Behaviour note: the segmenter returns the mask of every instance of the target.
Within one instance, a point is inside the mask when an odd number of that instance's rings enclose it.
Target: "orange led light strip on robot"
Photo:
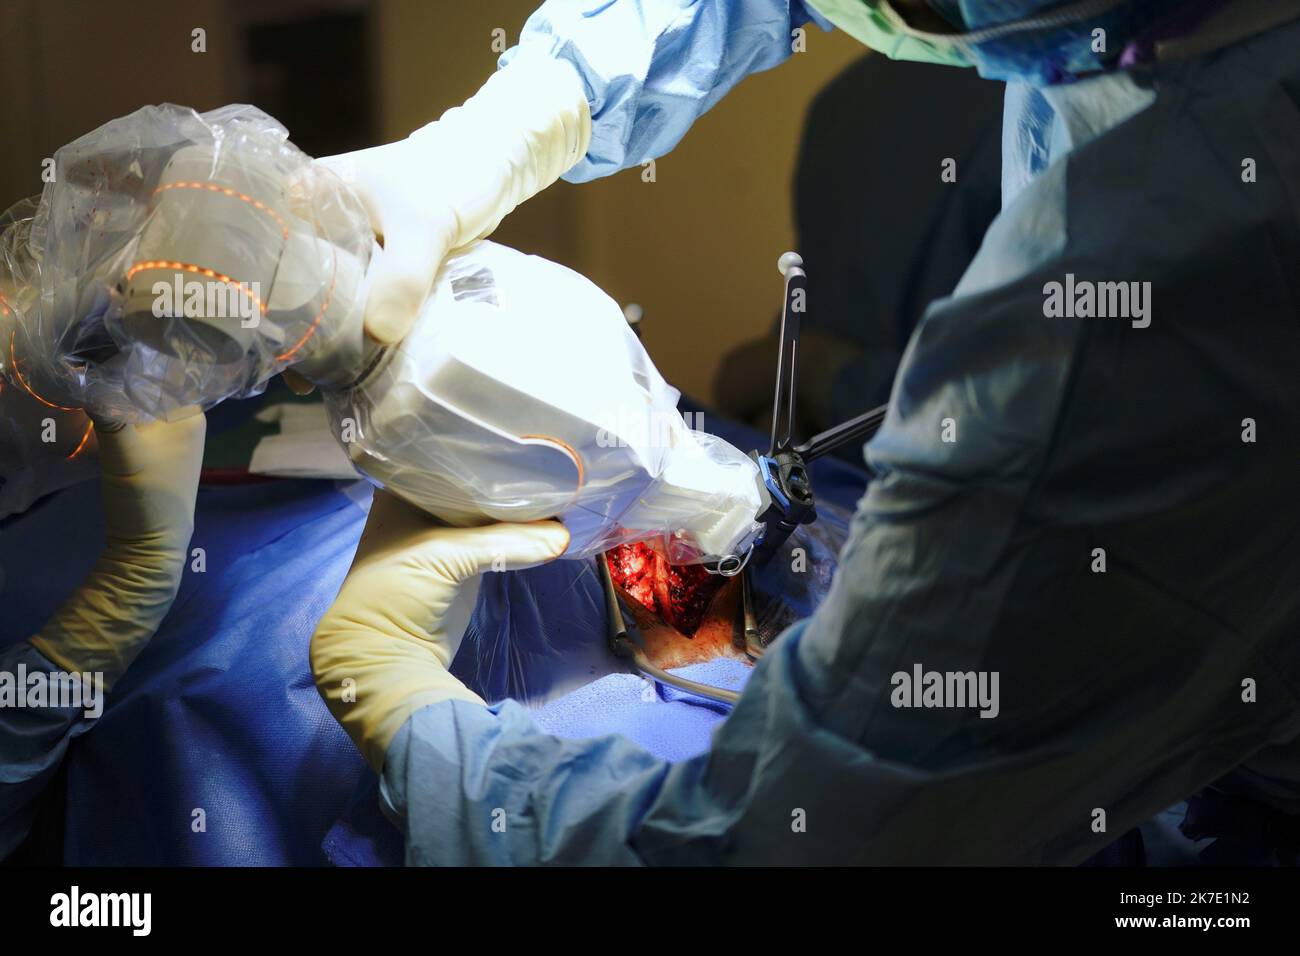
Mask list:
[[[0,293],[0,314],[7,316],[11,316],[15,314],[8,304],[4,296]],[[0,376],[0,392],[3,392],[4,386],[4,378]],[[12,340],[11,342],[11,361],[12,359]]]
[[[337,255],[335,255],[335,268],[331,276],[331,281],[320,308],[302,337],[289,349],[275,357],[276,362],[287,361],[313,337],[331,303],[337,279]]]
[[[78,408],[58,405],[47,400],[35,392],[20,371],[16,357],[16,330],[11,334],[10,351],[10,365],[15,378],[23,389],[32,397],[42,404],[54,409],[73,412],[82,410]],[[86,448],[90,436],[94,428],[93,421],[88,421],[80,441],[70,454],[66,455],[66,460],[70,460],[78,456]],[[6,316],[13,313],[0,296],[0,308],[4,308]]]
[[[16,330],[11,333],[10,350],[10,364],[16,380],[23,389],[40,403],[54,409],[68,411],[80,411],[81,409],[74,407],[62,406],[47,400],[34,391],[21,372],[16,357]]]
[[[81,439],[77,446],[70,454],[66,456],[66,460],[70,460],[78,456],[84,450],[93,431],[94,425],[93,421],[89,421]]]
[[[251,299],[264,316],[267,312],[267,305],[245,285],[232,277],[198,265],[176,261],[150,260],[134,264],[126,273],[126,281],[130,281],[136,274],[146,269],[167,269],[181,271],[204,276],[237,288]],[[336,272],[321,307],[303,336],[287,351],[275,357],[276,361],[283,361],[293,356],[315,333],[331,301],[337,276]]]
[[[154,190],[154,195],[173,189],[196,189],[220,194],[249,204],[273,218],[280,227],[282,238],[288,241],[289,231],[283,217],[275,210],[256,198],[213,182],[189,181],[177,181],[164,184]],[[236,286],[253,298],[262,314],[266,314],[267,307],[244,286],[232,278],[185,264],[184,263],[138,263],[126,274],[128,282],[140,269],[151,267],[175,268],[198,273]],[[336,272],[321,308],[304,334],[290,349],[275,357],[276,361],[286,361],[294,355],[314,336],[332,299],[336,277]]]
[[[206,277],[237,288],[252,300],[263,315],[267,313],[267,306],[250,288],[232,277],[198,265],[176,261],[158,260],[140,261],[130,267],[125,276],[126,281],[130,281],[136,274],[147,269],[159,269],[181,271]]]
[[[216,183],[195,181],[177,181],[160,185],[154,192],[155,196],[165,191],[176,189],[196,189],[220,194],[247,203],[270,216],[279,225],[283,238],[287,241],[289,233],[286,222],[277,211],[253,197]]]
[[[576,502],[581,491],[585,484],[585,466],[582,456],[569,444],[554,436],[537,434],[525,434],[518,437],[525,442],[540,442],[557,448],[567,454],[576,468],[578,473],[573,496],[565,506],[567,508]]]

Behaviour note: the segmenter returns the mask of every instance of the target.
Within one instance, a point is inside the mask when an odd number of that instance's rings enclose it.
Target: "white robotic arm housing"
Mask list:
[[[451,524],[559,517],[571,531],[570,557],[633,541],[653,541],[675,562],[738,561],[761,528],[754,519],[768,504],[755,462],[715,436],[690,430],[676,409],[679,394],[664,382],[613,301],[582,276],[554,263],[488,242],[474,243],[450,257],[406,340],[385,349],[366,339],[361,326],[368,273],[381,254],[361,204],[344,183],[293,146],[275,120],[247,106],[205,114],[163,105],[117,120],[57,151],[55,182],[47,185],[34,229],[45,250],[40,305],[21,321],[20,345],[34,379],[61,403],[109,417],[138,420],[184,415],[232,396],[256,394],[273,375],[289,367],[321,386],[339,439],[358,468],[374,481]]]

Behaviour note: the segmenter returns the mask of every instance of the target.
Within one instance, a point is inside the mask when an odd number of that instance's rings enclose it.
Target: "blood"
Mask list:
[[[716,593],[725,583],[725,578],[708,572],[701,565],[672,565],[660,554],[642,543],[616,546],[607,553],[608,566],[614,582],[648,610],[685,635],[693,635],[702,622],[706,611]]]

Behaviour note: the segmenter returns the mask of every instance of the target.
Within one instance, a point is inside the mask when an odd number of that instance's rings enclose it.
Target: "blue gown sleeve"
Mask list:
[[[70,741],[91,726],[82,709],[52,707],[20,708],[0,706],[0,860],[6,858],[25,838],[35,813],[35,803],[59,767]],[[0,671],[16,681],[19,674],[50,673],[58,669],[25,640],[0,652]]]
[[[708,110],[745,76],[774,67],[792,55],[792,31],[812,21],[827,31],[832,25],[796,0],[548,0],[525,22],[519,45],[536,46],[575,65],[585,85],[592,113],[592,139],[587,155],[563,177],[570,182],[586,182],[661,156],[673,149],[696,119]],[[502,66],[510,60],[518,46],[502,54]]]
[[[381,781],[383,808],[405,832],[407,865],[631,865],[684,863],[836,861],[845,851],[836,827],[819,826],[791,858],[781,846],[783,833],[801,832],[798,807],[752,800],[760,787],[778,787],[788,798],[863,758],[854,746],[814,732],[796,686],[791,664],[804,624],[793,627],[757,667],[735,712],[716,730],[711,752],[674,764],[657,758],[626,738],[615,735],[570,741],[542,733],[524,708],[510,700],[490,709],[457,700],[432,706],[413,714],[391,744]],[[814,776],[785,776],[780,765],[770,765],[756,778],[758,766],[794,747],[805,747],[803,761]]]

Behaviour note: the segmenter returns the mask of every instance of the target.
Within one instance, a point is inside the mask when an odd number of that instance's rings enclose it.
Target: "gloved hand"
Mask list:
[[[193,522],[206,425],[204,415],[196,414],[182,420],[134,426],[97,422],[106,546],[89,575],[30,643],[60,669],[71,672],[103,672],[105,689],[111,688],[154,633],[174,599],[184,569]]]
[[[419,709],[448,699],[484,702],[448,672],[475,608],[482,571],[511,570],[542,564],[562,554],[570,537],[562,524],[552,521],[518,524],[496,524],[474,528],[450,528],[437,524],[427,514],[386,493],[378,491],[352,565],[334,603],[321,620],[311,643],[311,663],[318,691],[374,770],[381,771],[389,744],[408,718]]]
[[[448,252],[491,233],[511,210],[555,181],[586,154],[591,134],[591,116],[584,85],[572,64],[524,47],[467,102],[398,142],[319,160],[354,186],[385,246],[366,305],[365,327],[372,339],[390,344],[404,338],[432,286],[437,271]]]

